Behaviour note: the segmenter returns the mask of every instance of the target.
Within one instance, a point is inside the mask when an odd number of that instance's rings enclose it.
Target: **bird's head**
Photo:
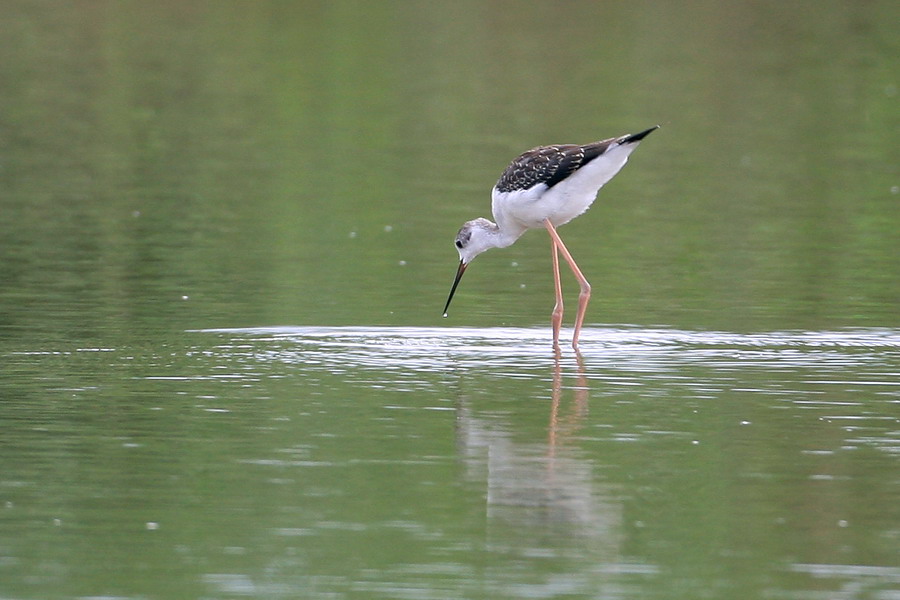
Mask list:
[[[493,241],[497,231],[497,225],[484,218],[479,218],[467,222],[462,226],[457,234],[455,241],[455,245],[460,256],[461,262],[468,264],[478,255],[488,249],[497,246]]]
[[[460,228],[455,240],[455,245],[460,256],[460,260],[456,276],[443,312],[445,318],[447,315],[447,310],[457,287],[469,263],[478,255],[488,249],[497,246],[496,239],[498,228],[496,224],[484,218],[479,218],[467,222]]]

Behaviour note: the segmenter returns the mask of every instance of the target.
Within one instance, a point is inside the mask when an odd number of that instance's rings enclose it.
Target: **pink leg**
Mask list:
[[[554,277],[556,302],[551,315],[551,321],[553,332],[553,345],[555,350],[559,353],[559,338],[564,309],[562,289],[559,271],[559,262],[557,246],[551,237],[551,242],[552,260]]]
[[[591,286],[582,273],[561,239],[552,224],[547,219],[544,223],[553,241],[555,257],[557,250],[561,252],[579,283],[580,287],[579,304],[575,324],[572,345],[574,349],[578,350],[578,339],[588,304],[591,294]],[[559,280],[558,265],[558,259],[556,259],[555,275],[557,288],[558,304],[561,303],[561,285]]]

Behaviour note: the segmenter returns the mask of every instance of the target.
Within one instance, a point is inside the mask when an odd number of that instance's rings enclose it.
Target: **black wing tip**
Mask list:
[[[656,125],[638,133],[633,134],[629,135],[622,139],[619,143],[624,144],[632,143],[640,141],[645,137],[660,127],[659,125]]]

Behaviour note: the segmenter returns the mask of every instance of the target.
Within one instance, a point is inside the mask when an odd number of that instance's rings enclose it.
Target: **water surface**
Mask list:
[[[900,181],[896,161],[898,10],[896,2],[567,3],[89,2],[0,3],[0,597],[13,600],[108,598],[732,598],[897,600],[900,587],[898,487],[900,368]],[[447,320],[440,315],[458,258],[451,240],[462,222],[490,212],[489,190],[511,158],[538,144],[584,142],[659,125],[586,214],[559,231],[594,287],[579,355],[550,349],[553,290],[547,234],[530,232],[512,247],[485,253],[469,268]],[[565,276],[569,328],[575,307],[575,282]]]

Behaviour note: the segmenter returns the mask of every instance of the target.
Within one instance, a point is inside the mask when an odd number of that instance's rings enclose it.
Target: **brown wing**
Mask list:
[[[612,138],[582,146],[578,145],[557,145],[534,148],[517,157],[505,170],[495,186],[499,192],[508,192],[518,190],[526,190],[542,183],[549,188],[564,180],[580,168],[602,154],[617,138]]]

